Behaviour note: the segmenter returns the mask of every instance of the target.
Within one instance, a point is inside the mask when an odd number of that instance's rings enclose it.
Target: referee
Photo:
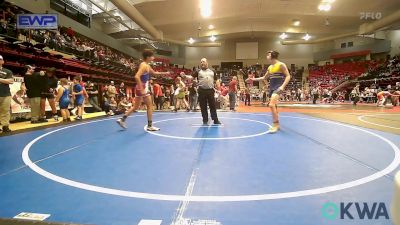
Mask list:
[[[201,112],[203,120],[203,125],[208,125],[208,113],[207,106],[209,106],[210,110],[211,117],[216,125],[222,124],[218,119],[216,110],[214,94],[214,83],[216,79],[215,72],[208,68],[208,63],[206,58],[202,58],[200,64],[201,62],[201,70],[194,71],[193,78],[198,79],[198,92],[199,96],[198,98],[200,105]]]

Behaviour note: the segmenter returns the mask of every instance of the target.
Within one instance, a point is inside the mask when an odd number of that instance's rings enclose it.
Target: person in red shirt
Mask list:
[[[226,87],[224,83],[222,83],[221,90],[222,97],[223,95],[224,97],[228,95],[228,89],[229,91],[228,87]]]
[[[155,83],[153,86],[154,97],[154,101],[156,105],[156,109],[158,110],[162,110],[163,108],[164,99],[163,98],[163,93],[160,85],[156,82]]]
[[[221,86],[220,84],[218,90],[218,100],[220,103],[220,108],[224,110],[228,107],[227,106],[229,100],[227,94],[228,96],[228,89],[223,82],[222,84],[221,82]]]
[[[251,89],[249,88],[253,87],[253,83],[254,83],[253,79],[255,78],[255,74],[253,73],[249,73],[248,78],[247,80],[246,78],[246,81],[247,85],[246,83],[247,88]]]
[[[229,88],[228,90],[229,94],[230,110],[235,111],[236,98],[237,92],[237,77],[235,76],[233,76],[232,79],[229,84]]]
[[[73,37],[75,36],[75,31],[70,27],[69,26],[66,32],[68,36],[72,38]]]

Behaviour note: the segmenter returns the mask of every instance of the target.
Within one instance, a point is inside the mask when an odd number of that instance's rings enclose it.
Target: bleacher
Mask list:
[[[357,82],[361,83],[361,87],[366,87],[375,86],[378,88],[385,89],[389,85],[393,85],[397,82],[400,82],[400,63],[399,56],[395,56],[387,61],[369,69],[368,71],[357,78]]]
[[[346,63],[329,65],[319,66],[314,66],[309,69],[309,81],[312,86],[318,86],[324,89],[331,89],[335,87],[346,80],[354,79],[358,77],[364,73],[368,71],[368,68],[375,67],[378,63],[374,61],[363,61],[359,62],[350,62]]]
[[[223,83],[227,86],[229,85],[230,81],[231,81],[233,76],[237,76],[237,71],[236,71],[232,70],[234,71],[222,72],[222,74],[220,78],[222,82]]]
[[[24,65],[35,65],[39,70],[43,70],[49,67],[56,67],[58,78],[71,78],[78,75],[82,76],[84,80],[90,80],[100,84],[105,84],[112,80],[118,83],[123,82],[128,86],[134,86],[134,81],[133,77],[139,61],[133,58],[94,41],[74,31],[70,28],[62,27],[58,30],[36,30],[29,32],[16,29],[16,14],[21,12],[26,13],[31,13],[23,9],[8,3],[4,3],[10,6],[0,10],[0,19],[1,23],[0,30],[0,51],[6,61],[5,66],[12,70],[17,75],[22,75]],[[169,76],[155,77],[159,83],[172,84],[177,74],[183,72],[187,74],[191,74],[191,70],[178,68],[164,63],[154,67],[154,71],[169,71],[173,73]]]
[[[86,61],[75,59],[62,58],[57,55],[47,54],[41,49],[26,47],[23,43],[19,44],[15,44],[4,38],[0,40],[0,51],[4,58],[6,59],[5,66],[10,69],[16,74],[22,75],[23,67],[28,64],[32,64],[36,65],[38,69],[43,70],[48,67],[55,67],[57,70],[57,76],[60,78],[66,78],[79,75],[87,79],[88,78],[99,83],[106,83],[110,80],[125,82],[129,85],[133,85],[132,74],[124,73],[120,72],[119,68],[113,67],[106,64],[100,64],[90,63]]]

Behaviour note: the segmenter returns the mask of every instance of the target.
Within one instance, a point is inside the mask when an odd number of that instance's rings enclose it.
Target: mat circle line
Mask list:
[[[29,154],[30,148],[39,140],[53,133],[73,127],[103,121],[108,119],[92,121],[73,125],[61,128],[48,132],[37,137],[28,143],[24,148],[22,154],[23,162],[31,169],[38,174],[56,182],[73,187],[89,191],[106,194],[134,198],[167,201],[181,201],[204,202],[229,202],[252,201],[256,201],[282,199],[308,196],[328,193],[348,189],[368,183],[380,178],[394,171],[400,164],[400,149],[392,142],[386,138],[376,133],[357,127],[341,123],[325,120],[301,117],[289,116],[282,115],[281,117],[293,118],[297,119],[328,123],[350,128],[356,130],[360,131],[378,138],[388,144],[394,150],[394,159],[387,167],[377,172],[362,178],[348,182],[324,187],[297,191],[277,193],[247,195],[197,196],[174,195],[150,193],[127,191],[97,186],[79,182],[55,175],[43,169],[31,161]],[[260,115],[265,116],[265,114],[253,114],[256,115]]]

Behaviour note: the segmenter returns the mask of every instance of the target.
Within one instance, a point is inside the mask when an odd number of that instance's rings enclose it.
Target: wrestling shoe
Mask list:
[[[158,131],[161,129],[153,126],[150,127],[147,127],[147,131]]]
[[[123,119],[119,119],[116,121],[122,128],[127,129],[127,127],[125,121],[121,120]]]
[[[268,131],[269,134],[272,134],[277,132],[281,129],[280,128],[279,124],[275,124],[275,122],[271,128],[270,126],[270,129]]]

